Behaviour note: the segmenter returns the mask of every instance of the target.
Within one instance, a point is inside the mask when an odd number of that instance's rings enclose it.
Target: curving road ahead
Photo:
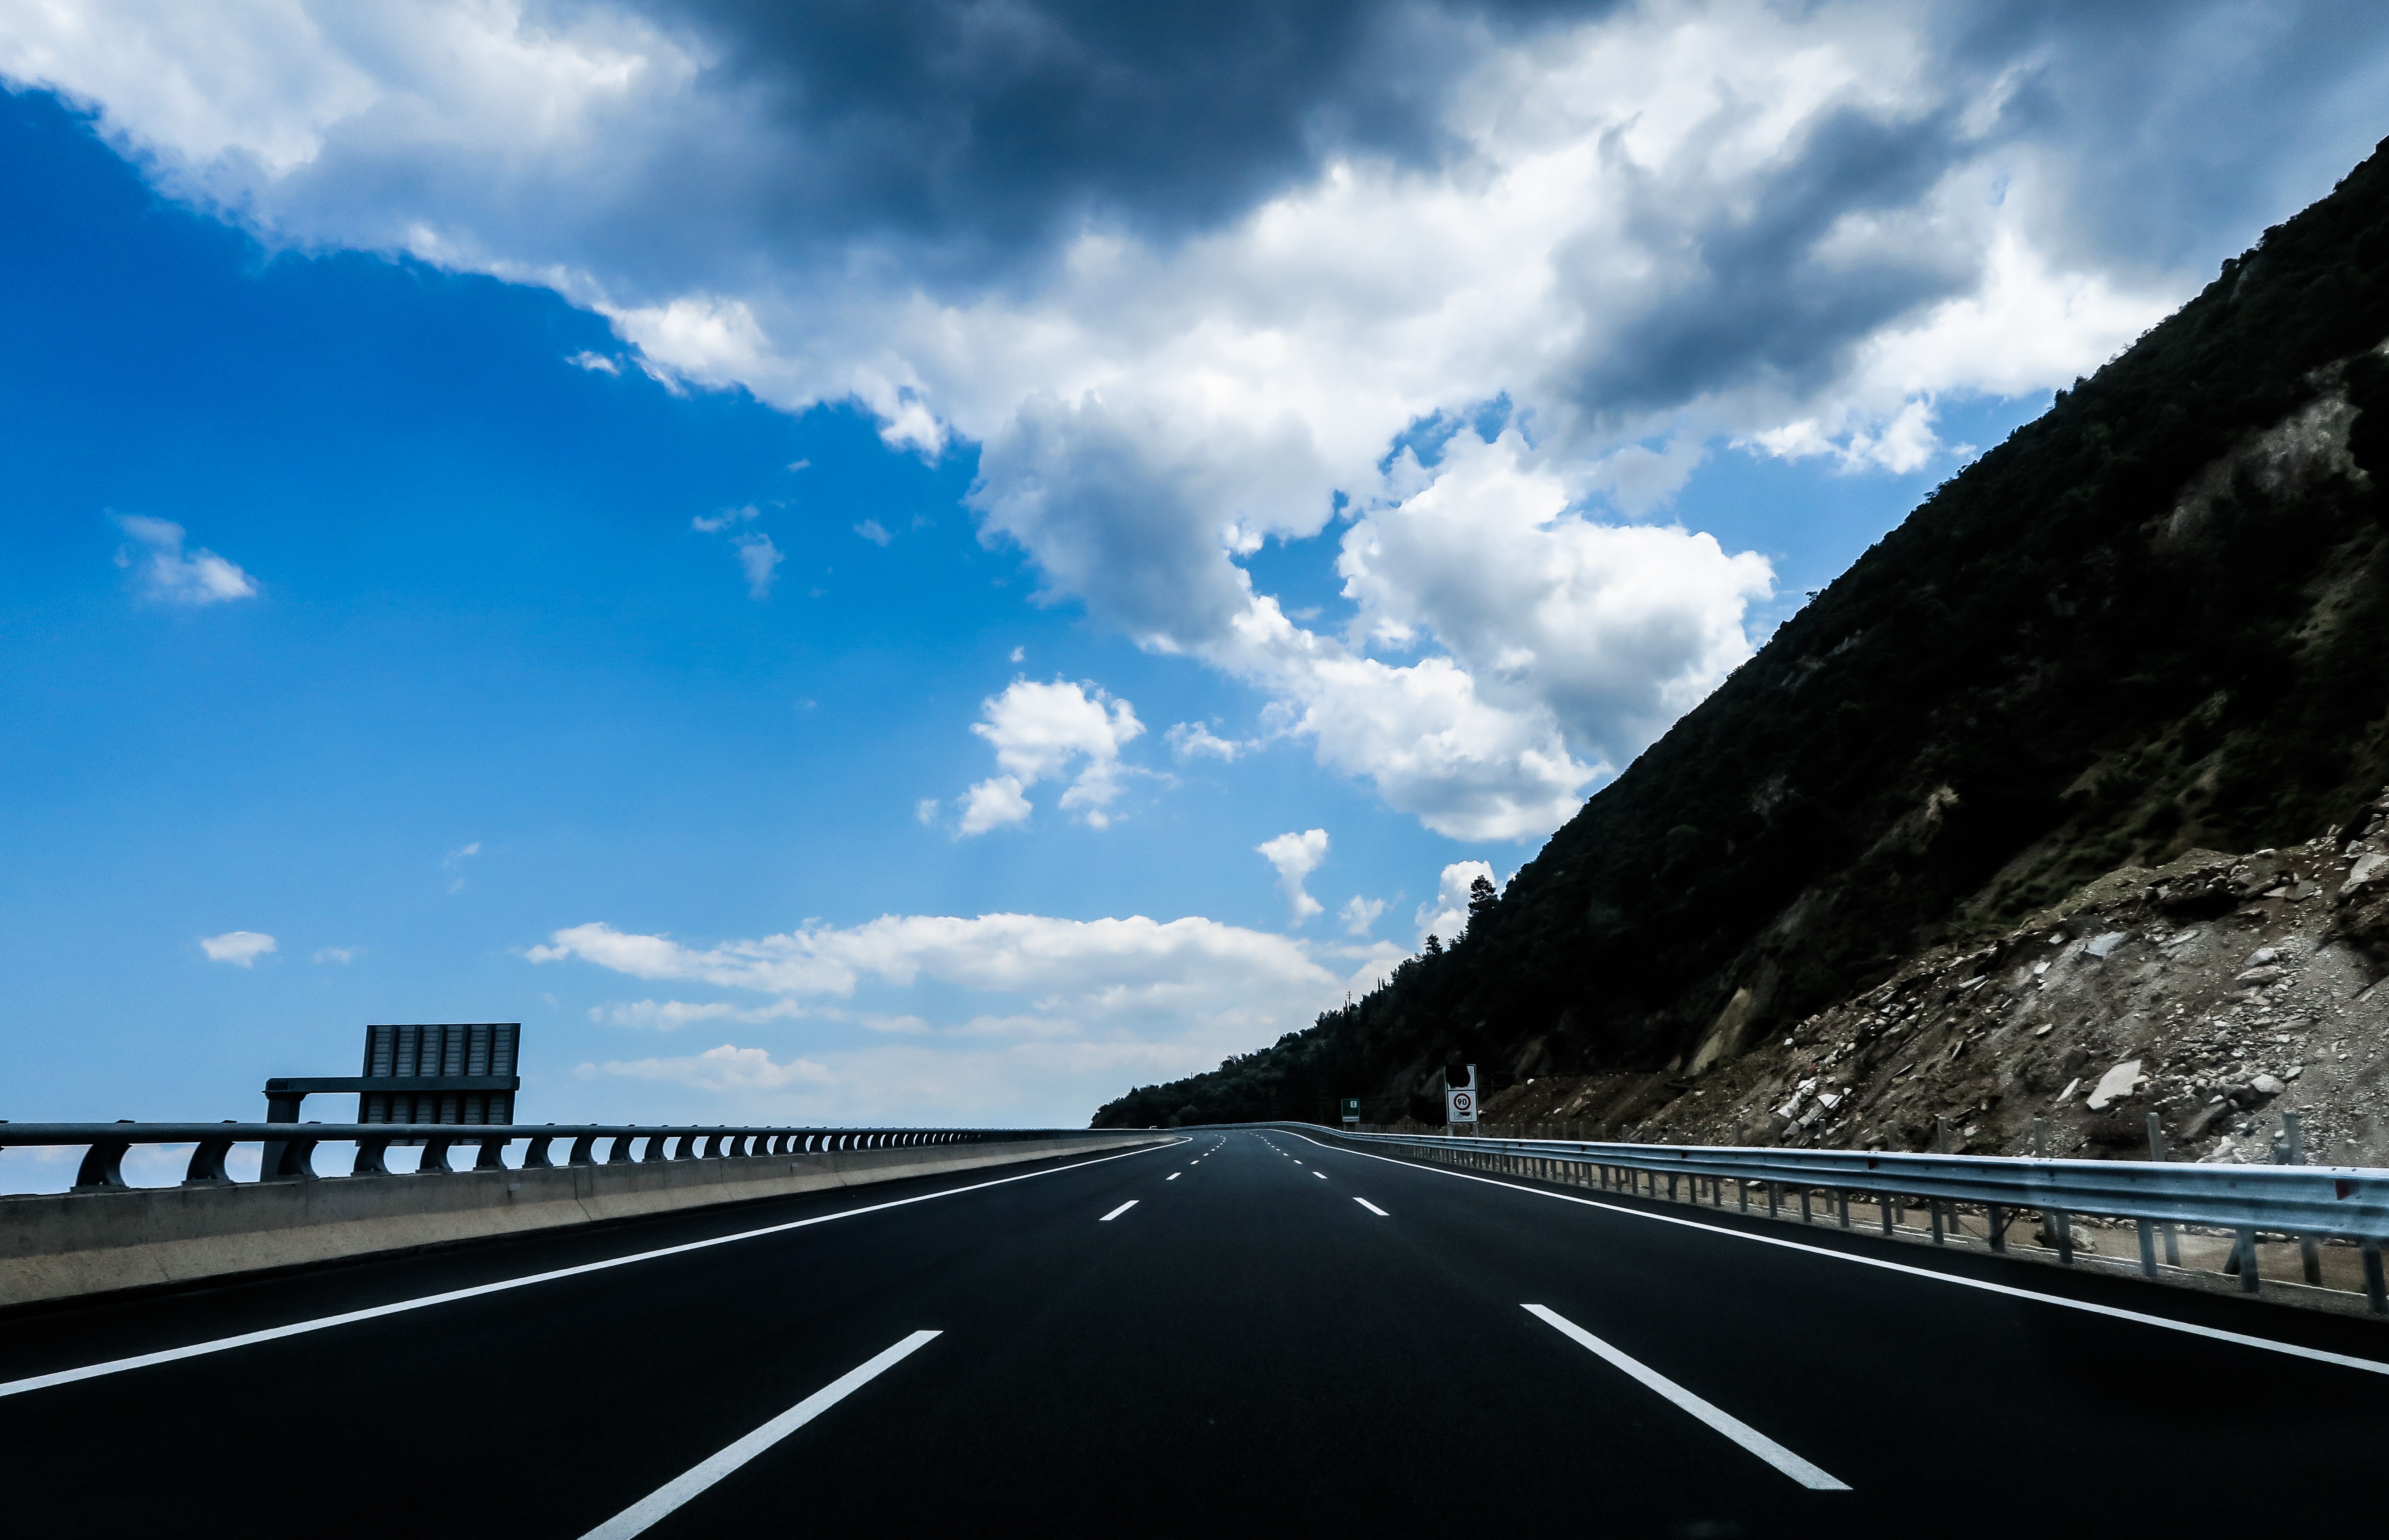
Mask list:
[[[2368,1509],[2389,1359],[2383,1327],[1739,1216],[1411,1165],[1278,1132],[1233,1131],[1133,1152],[790,1199],[262,1280],[0,1317],[0,1509],[16,1535],[249,1534],[294,1523],[343,1535],[674,1536],[1039,1526],[1061,1534],[1283,1533],[1322,1526],[1479,1534],[1663,1535],[2077,1534],[2268,1514],[2300,1527]]]

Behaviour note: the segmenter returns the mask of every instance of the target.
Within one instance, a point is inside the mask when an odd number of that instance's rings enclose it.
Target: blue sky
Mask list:
[[[2383,132],[2381,30],[2327,7],[2258,7],[2260,46],[2201,11],[2168,23],[2179,89],[2118,121],[2099,16],[2016,35],[1902,7],[1559,7],[1511,35],[1429,9],[1408,23],[1462,43],[1322,32],[1304,70],[1252,65],[1246,122],[1189,152],[1101,121],[958,172],[913,141],[997,146],[1005,116],[1075,99],[1071,66],[933,70],[891,38],[778,32],[729,10],[557,6],[525,16],[423,2],[285,32],[235,6],[249,49],[95,7],[100,54],[0,12],[0,312],[9,344],[0,379],[0,844],[16,981],[0,1018],[11,1119],[253,1116],[266,1075],[348,1072],[367,1021],[522,1020],[530,1117],[1077,1125],[1110,1096],[1269,1042],[1412,949],[1482,862],[1497,878],[1912,504],[2341,173]],[[1163,46],[1059,6],[1055,20],[1163,81],[1180,51],[1234,50],[1234,30]],[[1457,62],[1392,97],[1372,60],[1397,44]],[[433,70],[425,39],[491,27],[475,70]],[[846,47],[888,65],[843,105],[820,83]],[[1643,174],[1620,184],[1578,151],[1608,131]],[[580,79],[564,134],[521,100]],[[805,110],[755,108],[758,79]]]

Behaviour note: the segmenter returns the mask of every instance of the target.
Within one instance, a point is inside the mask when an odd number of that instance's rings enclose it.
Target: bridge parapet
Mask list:
[[[0,1125],[0,1145],[86,1147],[75,1188],[69,1192],[0,1197],[0,1306],[420,1248],[498,1236],[1169,1141],[1178,1136],[1147,1131],[566,1125],[129,1123]],[[188,1176],[177,1187],[130,1187],[121,1172],[123,1157],[136,1144],[192,1146]],[[225,1174],[225,1153],[241,1142],[285,1145],[279,1174],[236,1182]],[[356,1148],[351,1175],[323,1177],[313,1169],[317,1146],[347,1143]],[[419,1141],[425,1152],[419,1172],[390,1174],[384,1161],[389,1146]],[[468,1169],[451,1168],[449,1152],[461,1144],[476,1151]]]

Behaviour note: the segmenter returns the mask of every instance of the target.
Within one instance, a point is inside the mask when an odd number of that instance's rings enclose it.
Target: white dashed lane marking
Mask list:
[[[1693,1393],[1542,1305],[1528,1304],[1523,1308],[1808,1489],[1822,1491],[1848,1491],[1847,1484]]]

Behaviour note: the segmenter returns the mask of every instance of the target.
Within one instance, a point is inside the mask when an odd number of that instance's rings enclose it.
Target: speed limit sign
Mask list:
[[[1451,1089],[1447,1091],[1448,1121],[1453,1123],[1474,1123],[1478,1119],[1475,1091],[1467,1089]]]

